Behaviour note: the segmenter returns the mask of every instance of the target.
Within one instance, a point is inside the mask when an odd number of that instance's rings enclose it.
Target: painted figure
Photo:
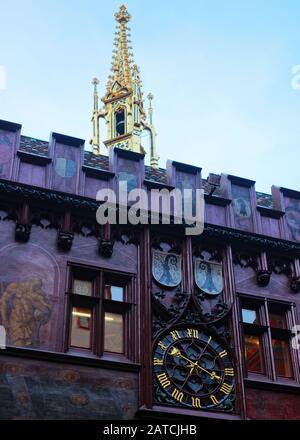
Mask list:
[[[48,322],[51,314],[51,306],[42,288],[42,280],[36,276],[22,283],[12,283],[8,285],[0,301],[0,307],[2,323],[6,329],[8,336],[8,343],[11,345],[29,347],[40,347],[40,328]]]

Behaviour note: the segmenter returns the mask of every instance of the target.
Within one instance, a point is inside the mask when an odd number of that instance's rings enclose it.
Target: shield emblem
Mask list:
[[[55,167],[56,173],[60,176],[66,178],[70,178],[74,176],[76,172],[76,165],[74,161],[69,159],[63,158],[57,158],[56,160]]]
[[[214,295],[212,296],[219,295],[223,290],[223,282],[222,263],[211,262],[206,260],[196,259],[195,262],[195,280],[198,287],[203,291],[209,295]]]
[[[153,251],[152,256],[152,273],[155,280],[162,285],[169,287],[174,287],[180,284],[182,279],[181,268],[181,256],[165,252]]]

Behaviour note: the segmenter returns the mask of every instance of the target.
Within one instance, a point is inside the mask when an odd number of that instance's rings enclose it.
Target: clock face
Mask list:
[[[224,347],[217,341],[200,329],[195,327],[180,328],[173,330],[163,336],[157,343],[154,349],[153,366],[155,380],[160,389],[168,398],[168,402],[181,405],[195,409],[204,409],[215,408],[221,404],[232,395],[234,386],[234,369],[228,353]]]

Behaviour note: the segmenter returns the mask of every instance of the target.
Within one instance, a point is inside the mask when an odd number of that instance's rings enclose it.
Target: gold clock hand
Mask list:
[[[181,354],[180,350],[179,350],[175,348],[173,348],[173,349],[170,353],[171,355],[175,357],[179,357],[187,361],[194,367],[196,366],[196,363],[192,361],[186,357]]]
[[[210,372],[199,365],[198,364],[197,362],[196,365],[197,363],[196,367],[200,369],[209,375],[212,379],[215,379],[218,380],[222,378],[220,376],[216,376],[218,375],[213,371],[214,372]]]
[[[193,372],[194,368],[198,368],[205,372],[207,374],[213,379],[219,380],[222,377],[217,376],[215,372],[210,372],[199,365],[198,366],[198,362],[194,362],[182,355],[179,349],[173,348],[173,349],[170,353],[171,355],[175,357],[179,357],[187,361],[191,364]]]

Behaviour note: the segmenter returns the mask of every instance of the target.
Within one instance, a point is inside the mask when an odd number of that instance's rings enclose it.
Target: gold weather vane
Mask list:
[[[144,130],[149,131],[151,143],[150,150],[150,163],[152,167],[158,168],[158,162],[159,158],[156,153],[155,140],[156,134],[153,123],[152,94],[148,95],[150,104],[147,118],[143,103],[142,83],[140,79],[138,66],[134,63],[130,36],[130,28],[127,26],[132,17],[128,12],[125,5],[122,5],[119,10],[115,15],[117,26],[115,34],[111,73],[108,78],[106,93],[102,100],[104,104],[104,111],[99,111],[98,104],[99,100],[97,86],[99,82],[97,79],[93,79],[94,89],[94,107],[92,120],[93,124],[93,138],[91,142],[94,154],[100,154],[100,141],[99,118],[105,118],[107,127],[107,140],[103,142],[109,150],[116,147],[143,154],[146,154],[141,142],[141,137]]]

